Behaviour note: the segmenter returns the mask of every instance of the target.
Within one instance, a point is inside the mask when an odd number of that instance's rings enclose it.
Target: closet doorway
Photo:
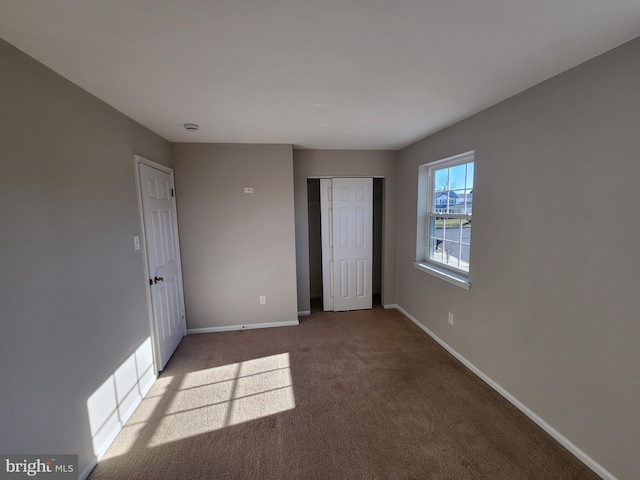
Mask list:
[[[366,309],[380,303],[382,279],[382,223],[384,178],[345,177],[307,179],[309,235],[309,256],[310,290],[313,308],[318,308],[318,299],[323,310],[347,310]]]

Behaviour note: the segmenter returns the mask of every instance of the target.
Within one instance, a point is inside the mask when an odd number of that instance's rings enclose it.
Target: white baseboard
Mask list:
[[[400,309],[397,304],[387,304],[382,306],[384,307],[382,308],[387,309]]]
[[[130,407],[122,416],[105,441],[100,445],[95,454],[89,461],[82,471],[79,476],[79,480],[86,480],[113,442],[122,429],[124,425],[141,403],[144,397],[155,383],[158,376],[154,375],[149,382],[141,388],[141,391]]]
[[[188,334],[193,334],[210,333],[231,331],[255,329],[266,328],[289,326],[296,326],[300,324],[298,320],[293,321],[260,323],[243,325],[234,325],[215,327],[211,327],[190,329],[186,330]]]
[[[616,477],[607,470],[569,440],[506,390],[436,335],[423,325],[415,318],[400,306],[396,305],[395,307],[420,328],[492,388],[500,394],[545,431],[588,467],[605,480],[617,480]]]
[[[97,465],[98,461],[97,457],[94,455],[90,460],[89,462],[83,470],[79,475],[79,480],[86,480],[93,470]]]
[[[309,310],[305,311],[300,311],[298,312],[298,316],[307,316],[311,315],[311,311]]]

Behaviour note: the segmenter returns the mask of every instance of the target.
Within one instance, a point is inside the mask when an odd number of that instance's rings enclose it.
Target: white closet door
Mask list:
[[[333,214],[333,306],[335,311],[366,309],[372,308],[373,207],[373,178],[333,178],[332,182]]]

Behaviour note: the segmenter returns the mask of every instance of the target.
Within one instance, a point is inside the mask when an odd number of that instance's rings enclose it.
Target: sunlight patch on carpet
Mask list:
[[[151,447],[217,430],[283,412],[295,408],[295,401],[288,353],[275,355],[189,373],[185,375],[179,389],[168,406],[157,428],[148,442]]]

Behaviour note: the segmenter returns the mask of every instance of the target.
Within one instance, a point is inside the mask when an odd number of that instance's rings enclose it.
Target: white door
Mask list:
[[[364,309],[371,309],[372,303],[373,214],[373,178],[333,178],[330,193],[325,182],[325,188],[321,192],[321,213],[328,218],[327,222],[323,220],[323,228],[326,223],[331,222],[331,242],[325,245],[323,232],[323,269],[325,264],[325,250],[327,251],[326,256],[332,264],[329,288],[332,295],[333,310],[338,311]],[[332,212],[330,216],[327,208],[322,207],[322,200],[325,194],[330,195]],[[326,298],[326,285],[325,274],[323,270],[323,294]],[[324,183],[321,179],[321,190]]]
[[[186,324],[184,316],[184,303],[178,242],[176,208],[171,175],[165,172],[139,162],[139,175],[148,270],[154,321],[154,344],[158,369],[162,370],[186,333]]]

